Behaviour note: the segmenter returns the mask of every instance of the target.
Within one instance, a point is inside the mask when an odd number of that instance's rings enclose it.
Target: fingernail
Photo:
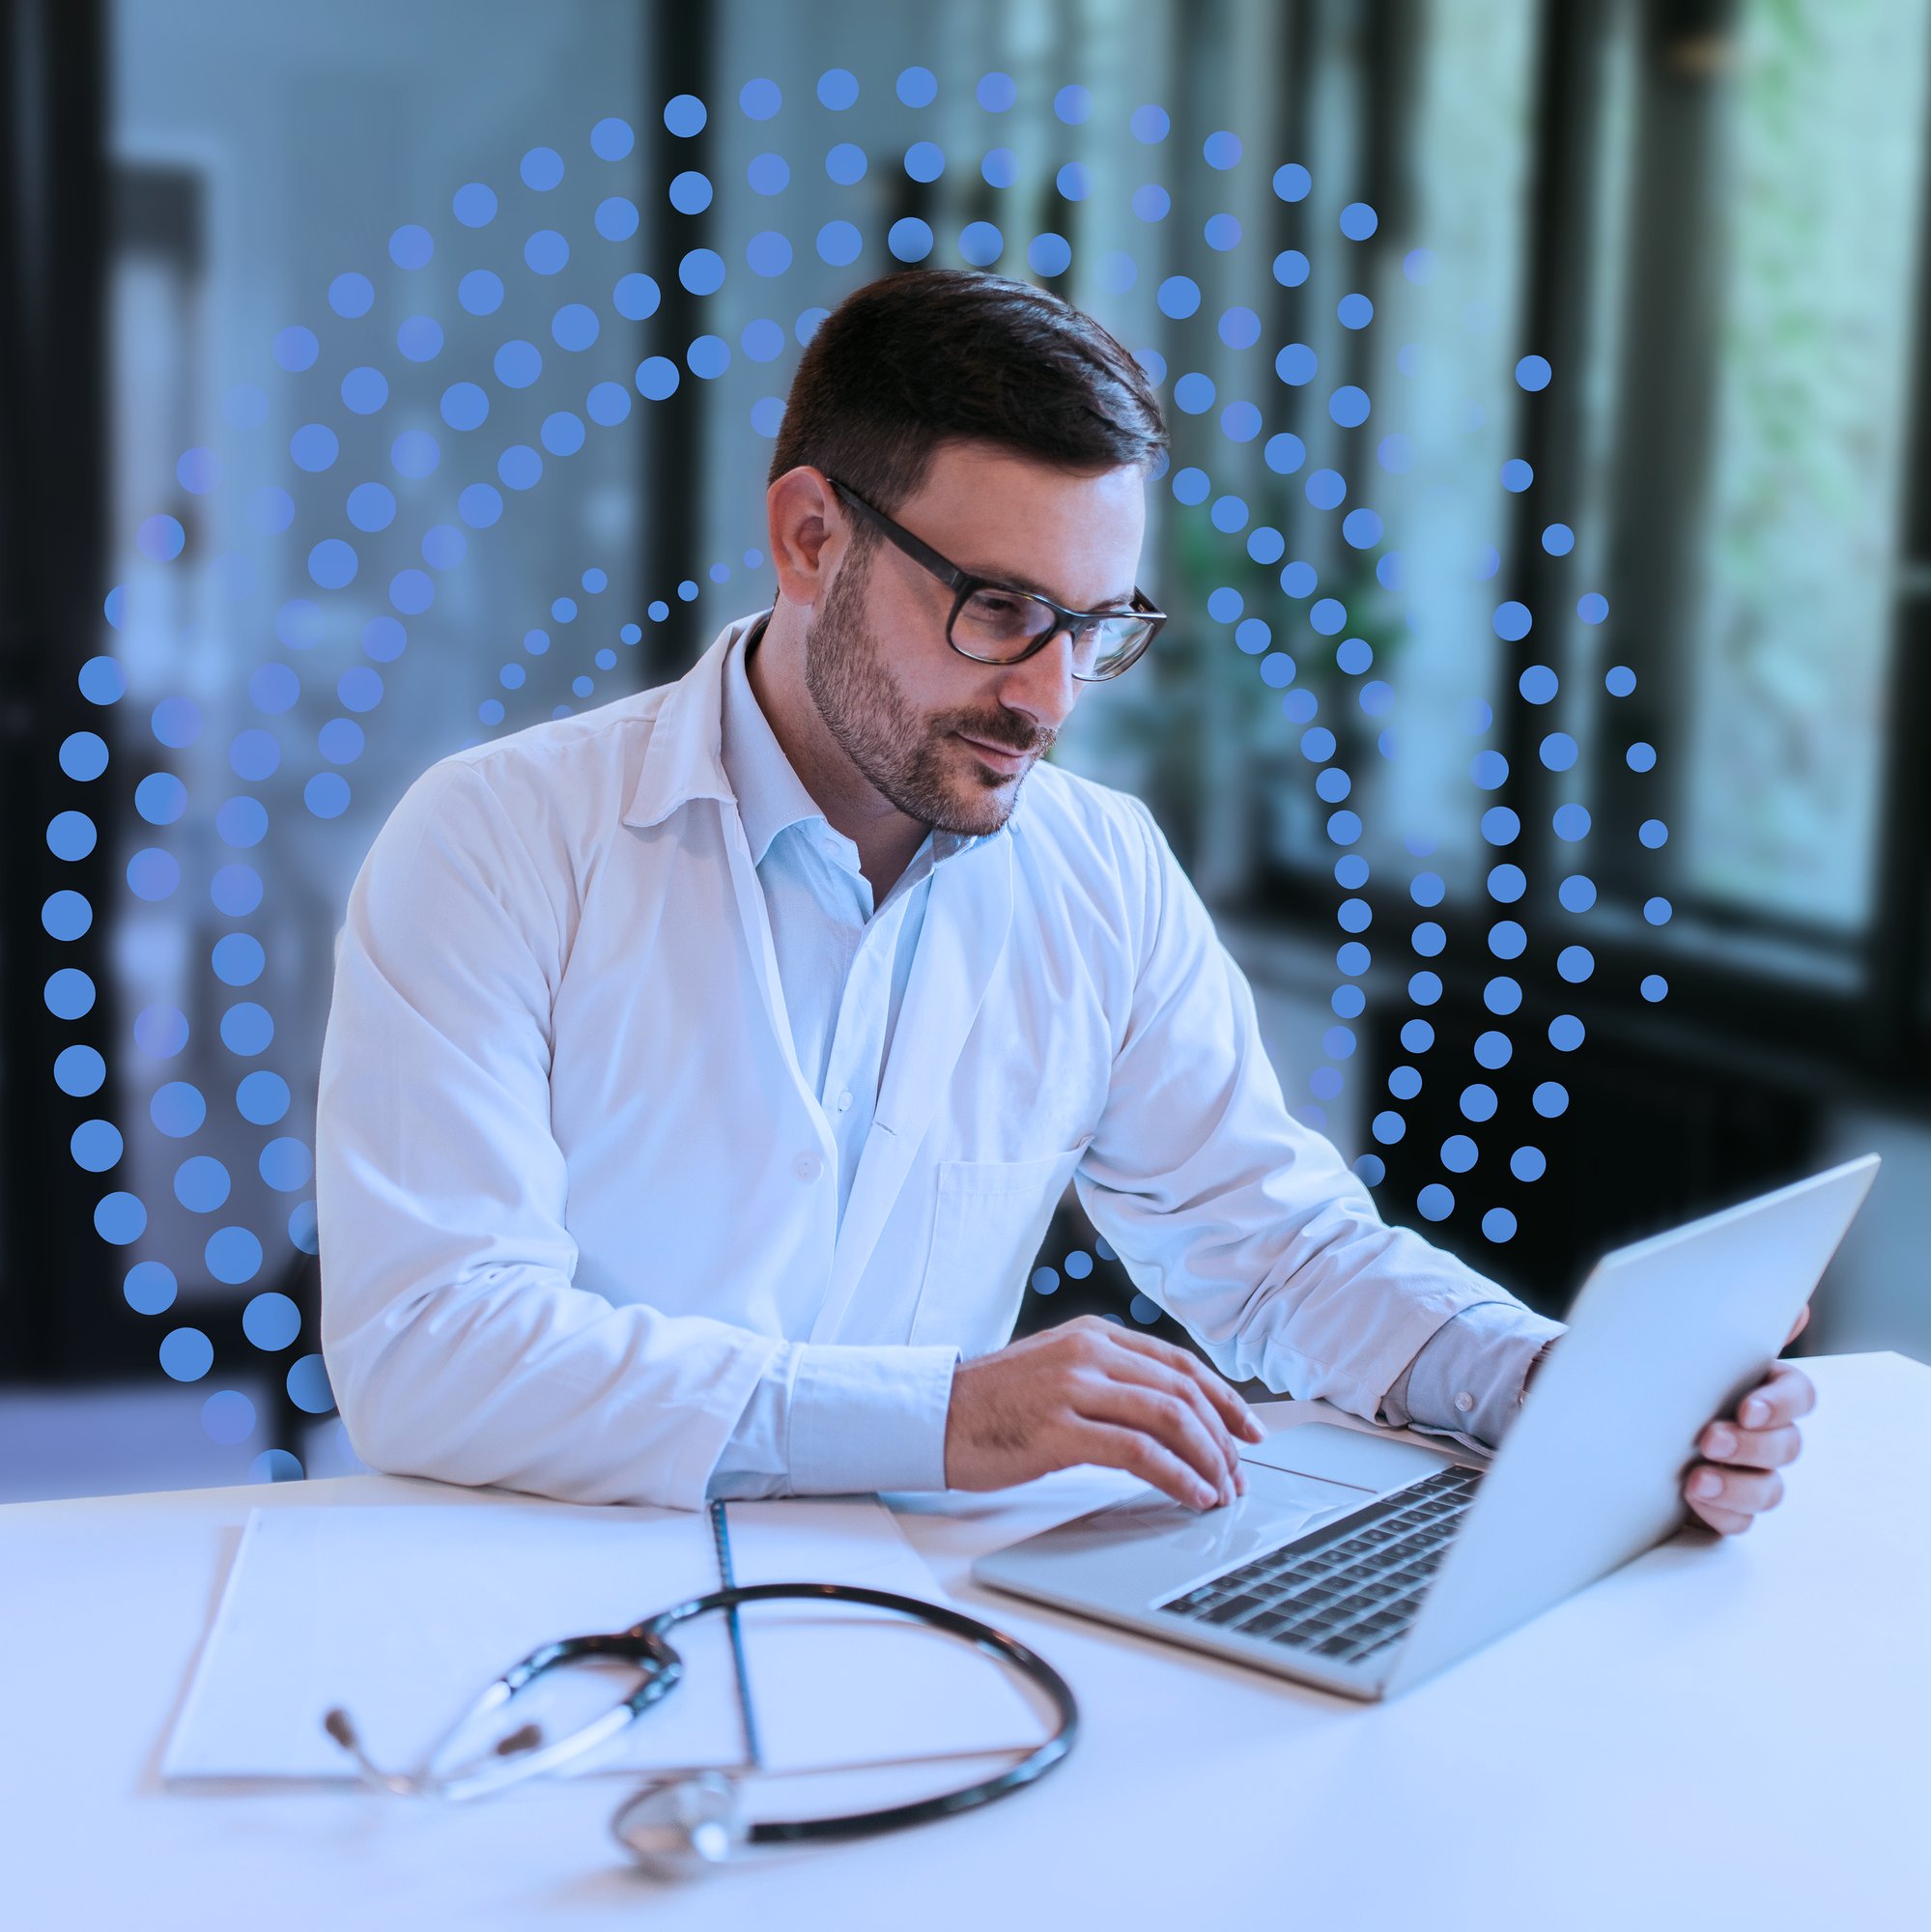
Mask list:
[[[1734,1432],[1726,1428],[1719,1427],[1712,1430],[1708,1436],[1707,1453],[1719,1457],[1726,1457],[1732,1453],[1738,1444]]]
[[[1265,1433],[1263,1425],[1250,1413],[1243,1416],[1244,1429],[1249,1440],[1258,1441],[1264,1440]]]
[[[1751,1398],[1745,1403],[1740,1412],[1740,1418],[1747,1426],[1755,1427],[1767,1420],[1769,1412],[1767,1404],[1759,1398]]]
[[[1691,1494],[1701,1498],[1712,1498],[1721,1492],[1721,1478],[1716,1472],[1706,1470],[1696,1475],[1691,1482]]]

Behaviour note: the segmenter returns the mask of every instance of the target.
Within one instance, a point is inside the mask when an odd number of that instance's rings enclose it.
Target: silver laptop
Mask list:
[[[1576,1296],[1568,1334],[1539,1371],[1528,1401],[1491,1461],[1344,1425],[1301,1422],[1242,1449],[1249,1492],[1231,1506],[1200,1513],[1149,1491],[978,1559],[972,1573],[982,1583],[1369,1700],[1396,1694],[1535,1616],[1668,1536],[1687,1520],[1679,1487],[1703,1424],[1734,1403],[1767,1370],[1865,1196],[1880,1162],[1873,1153],[1602,1258]]]

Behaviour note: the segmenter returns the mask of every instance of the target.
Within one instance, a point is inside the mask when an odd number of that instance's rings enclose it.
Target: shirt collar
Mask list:
[[[748,657],[760,639],[771,613],[767,611],[751,623],[740,639],[728,646],[722,671],[722,762],[737,802],[753,865],[760,864],[777,836],[794,823],[830,823],[796,772],[779,741],[748,678]],[[975,836],[959,835],[933,827],[929,836],[934,865],[981,841]]]

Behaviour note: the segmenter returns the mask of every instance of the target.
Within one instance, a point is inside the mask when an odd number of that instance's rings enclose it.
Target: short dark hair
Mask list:
[[[767,481],[806,464],[837,476],[888,514],[918,492],[938,445],[952,439],[985,441],[1079,473],[1156,461],[1168,442],[1157,398],[1138,362],[1100,324],[1051,292],[1010,278],[967,270],[923,270],[894,273],[855,290],[817,326],[793,377]]]

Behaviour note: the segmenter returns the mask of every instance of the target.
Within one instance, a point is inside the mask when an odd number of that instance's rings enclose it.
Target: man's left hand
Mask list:
[[[1793,1365],[1778,1361],[1764,1379],[1743,1397],[1733,1414],[1715,1418],[1701,1433],[1696,1445],[1702,1458],[1688,1470],[1682,1491],[1692,1514],[1722,1535],[1747,1531],[1758,1513],[1775,1507],[1784,1493],[1783,1478],[1776,1472],[1797,1459],[1802,1443],[1796,1421],[1813,1408],[1816,1395],[1810,1379]],[[1807,1305],[1786,1337],[1786,1346],[1801,1332],[1810,1317]]]

